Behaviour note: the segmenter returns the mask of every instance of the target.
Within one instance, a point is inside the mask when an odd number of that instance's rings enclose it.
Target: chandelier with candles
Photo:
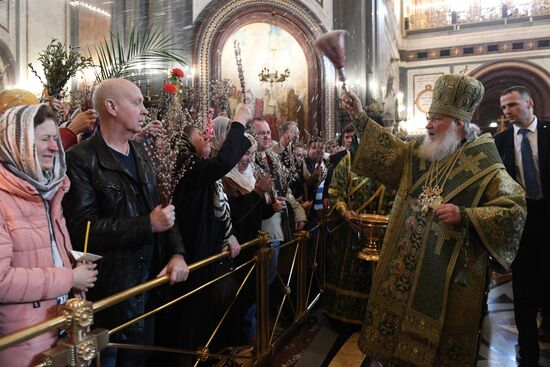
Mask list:
[[[268,51],[271,55],[262,69],[258,75],[260,82],[265,83],[270,83],[271,86],[275,83],[282,83],[286,81],[290,76],[290,72],[289,68],[285,68],[282,72],[276,68],[276,61],[280,59],[279,50],[279,40],[276,35],[277,31],[277,27],[274,25],[270,25],[268,47]]]
[[[283,72],[279,73],[278,69],[273,72],[272,73],[268,67],[263,67],[261,71],[258,75],[260,82],[268,82],[271,84],[276,83],[280,83],[285,82],[288,77],[290,76],[290,72],[288,68],[286,68]]]

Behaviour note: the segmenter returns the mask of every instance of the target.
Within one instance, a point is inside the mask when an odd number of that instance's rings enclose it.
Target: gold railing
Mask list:
[[[0,351],[51,330],[63,329],[67,331],[68,337],[60,339],[57,346],[43,353],[44,361],[37,366],[87,366],[91,360],[96,359],[96,366],[101,367],[100,351],[107,347],[146,350],[192,355],[197,357],[195,366],[211,358],[252,359],[254,365],[260,365],[269,359],[282,342],[302,324],[311,309],[319,299],[324,283],[324,264],[324,240],[325,232],[322,223],[309,231],[298,232],[293,240],[284,243],[277,247],[278,251],[291,252],[290,271],[282,277],[277,270],[276,280],[284,292],[273,321],[270,317],[270,304],[276,304],[269,299],[269,265],[276,249],[270,243],[268,235],[264,232],[260,232],[257,238],[242,245],[242,250],[258,246],[255,256],[229,272],[225,273],[170,301],[157,308],[124,323],[110,330],[96,329],[88,330],[93,321],[93,314],[106,309],[122,301],[164,285],[170,280],[167,274],[93,303],[79,299],[70,299],[60,310],[60,316],[46,321],[4,337],[0,338]],[[124,329],[134,323],[159,312],[195,294],[201,290],[238,271],[248,272],[239,286],[234,298],[223,314],[204,346],[195,351],[155,346],[134,345],[109,343],[109,336]],[[209,351],[209,346],[223,324],[245,285],[250,279],[255,268],[256,272],[256,298],[257,314],[256,345],[253,354],[249,357],[216,354]],[[229,256],[228,250],[189,265],[190,278],[195,271]],[[280,333],[280,318],[286,303],[293,310],[293,320],[286,330]],[[316,234],[316,241],[310,241],[312,233]]]

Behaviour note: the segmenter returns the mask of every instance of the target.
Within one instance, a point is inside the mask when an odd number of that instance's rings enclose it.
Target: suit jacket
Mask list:
[[[543,195],[546,200],[547,209],[547,213],[550,213],[550,121],[547,121],[538,119],[537,128],[538,163]],[[517,175],[515,163],[514,134],[514,129],[511,127],[505,131],[498,134],[494,137],[497,148],[507,171],[512,178],[516,179]]]

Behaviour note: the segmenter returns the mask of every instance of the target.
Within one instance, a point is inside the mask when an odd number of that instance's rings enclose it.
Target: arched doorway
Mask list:
[[[229,110],[231,116],[241,99],[240,82],[235,60],[234,41],[240,42],[242,65],[245,72],[247,102],[255,118],[263,116],[271,127],[273,139],[277,139],[280,125],[287,121],[296,121],[302,132],[306,130],[310,131],[309,106],[309,85],[308,71],[317,67],[309,65],[302,47],[290,33],[275,24],[266,22],[252,23],[243,26],[229,36],[221,48],[220,63],[215,67],[216,71],[220,70],[221,78],[228,80],[231,87]]]
[[[194,62],[199,68],[198,72],[203,113],[207,113],[209,98],[208,81],[220,78],[220,70],[221,52],[228,39],[238,30],[247,25],[255,23],[265,23],[277,26],[292,35],[303,51],[307,65],[307,106],[305,126],[310,132],[323,129],[325,136],[331,137],[334,135],[335,81],[333,66],[327,61],[314,52],[312,45],[313,40],[326,31],[321,22],[303,5],[294,1],[280,0],[265,1],[251,0],[238,0],[222,4],[215,2],[201,15],[202,21],[197,31],[197,41],[194,56]],[[248,72],[256,78],[259,70],[253,70]]]
[[[522,85],[530,90],[534,103],[534,109],[535,115],[542,119],[546,119],[550,118],[550,104],[544,103],[550,96],[550,74],[541,67],[531,62],[516,60],[509,60],[491,63],[484,65],[474,70],[470,75],[482,82],[485,88],[485,94],[481,104],[474,116],[474,121],[478,122],[481,129],[487,131],[494,133],[497,129],[497,127],[489,127],[490,122],[497,123],[499,128],[508,123],[503,117],[500,107],[500,93],[507,88],[516,85]]]

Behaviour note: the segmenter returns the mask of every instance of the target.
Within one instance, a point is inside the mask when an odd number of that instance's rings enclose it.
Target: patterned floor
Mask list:
[[[482,337],[479,355],[478,367],[513,367],[517,365],[516,360],[516,353],[517,331],[515,324],[513,309],[513,301],[512,284],[510,280],[506,282],[493,286],[489,293],[488,306],[488,315],[485,317],[482,328]],[[541,366],[550,367],[550,343],[541,343],[541,353],[539,362]]]
[[[512,285],[509,276],[501,276],[494,279],[488,298],[488,314],[483,321],[482,332],[482,337],[477,367],[513,367],[517,365],[515,348],[517,337],[517,332],[514,319]],[[353,334],[346,342],[328,365],[332,367],[346,367],[359,366],[363,357],[357,347],[358,334]],[[541,366],[550,367],[550,343],[541,343],[541,356],[539,362]]]

